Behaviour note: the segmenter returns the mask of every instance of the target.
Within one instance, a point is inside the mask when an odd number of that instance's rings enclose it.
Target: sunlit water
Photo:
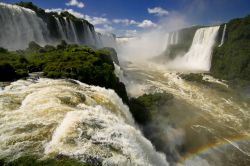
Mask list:
[[[174,72],[169,72],[162,67],[151,65],[144,66],[130,64],[125,66],[125,70],[127,80],[126,84],[130,95],[135,97],[145,93],[153,93],[159,91],[165,91],[174,95],[174,100],[164,106],[159,114],[152,123],[144,127],[146,135],[150,138],[159,149],[165,152],[168,159],[172,165],[207,166],[205,165],[220,166],[245,166],[250,165],[250,100],[243,95],[228,88],[226,84],[207,76],[211,82],[217,82],[220,86],[208,86],[197,83],[184,81]],[[154,138],[161,139],[162,143],[154,142]]]
[[[20,80],[12,83],[0,91],[0,159],[12,160],[25,155],[36,155],[42,158],[55,157],[59,155],[63,155],[94,165],[139,165],[143,166],[148,165],[169,165],[164,155],[155,151],[151,143],[144,137],[136,126],[127,106],[123,104],[121,100],[114,91],[94,86],[90,86],[73,80],[61,80],[43,79],[31,80]]]

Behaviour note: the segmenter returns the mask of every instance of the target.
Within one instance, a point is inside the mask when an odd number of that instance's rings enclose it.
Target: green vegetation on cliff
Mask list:
[[[250,15],[246,17],[239,19],[235,19],[227,23],[227,27],[225,36],[225,40],[224,44],[220,47],[216,47],[213,52],[211,71],[212,75],[216,77],[232,81],[233,80],[245,80],[250,81]],[[222,25],[220,31],[222,31],[223,27]]]
[[[152,117],[159,112],[164,105],[173,99],[173,95],[163,92],[164,93],[145,94],[137,98],[134,98],[130,99],[130,110],[133,116],[138,123],[143,124],[150,122]]]
[[[91,48],[83,46],[72,45],[68,45],[64,42],[57,46],[57,48],[50,46],[41,47],[32,41],[26,51],[8,52],[5,50],[0,53],[0,78],[4,81],[11,81],[28,75],[29,72],[43,72],[45,77],[54,78],[68,78],[75,79],[88,84],[93,85],[114,89],[118,95],[122,98],[124,102],[128,103],[128,99],[126,91],[124,84],[119,81],[114,72],[114,65],[112,60],[111,53],[107,50],[95,50]]]
[[[28,76],[27,64],[27,60],[21,55],[17,55],[16,53],[11,53],[6,50],[2,48],[0,48],[0,81],[12,81],[15,79],[17,79]]]

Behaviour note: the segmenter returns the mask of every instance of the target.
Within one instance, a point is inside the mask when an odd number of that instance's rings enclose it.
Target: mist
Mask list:
[[[185,17],[181,15],[174,12],[174,13],[167,17],[168,18],[163,18],[158,22],[158,26],[156,28],[148,30],[145,31],[140,33],[135,37],[130,39],[125,43],[119,45],[117,49],[119,55],[121,60],[124,61],[130,61],[134,63],[142,63],[149,62],[152,58],[157,56],[164,52],[166,48],[167,44],[167,33],[175,31],[191,25]]]

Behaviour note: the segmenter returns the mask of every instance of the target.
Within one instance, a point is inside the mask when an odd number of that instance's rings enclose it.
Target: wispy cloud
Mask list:
[[[160,7],[156,7],[152,8],[148,8],[148,12],[149,14],[153,14],[159,16],[167,16],[169,13],[167,10]]]
[[[79,8],[83,8],[85,6],[84,3],[77,0],[70,0],[67,4],[66,2],[66,6],[75,6]]]
[[[109,33],[113,33],[115,30],[113,27],[107,24],[106,24],[101,27],[95,27],[95,29],[96,31],[104,34]]]
[[[135,25],[139,23],[134,20],[124,19],[113,19],[113,23],[119,24],[123,24],[128,26],[129,25]]]
[[[84,19],[88,21],[95,26],[96,31],[103,33],[112,33],[117,32],[117,29],[113,28],[116,26],[113,24],[119,24],[127,26],[131,28],[130,26],[132,26],[142,28],[152,28],[159,27],[155,23],[148,19],[146,19],[140,22],[132,19],[121,19],[119,18],[111,20],[105,17],[99,17],[87,15],[80,12],[76,11],[72,9],[64,8],[66,9],[60,8],[53,8],[51,9],[47,9],[44,11],[49,12],[56,12],[60,14],[61,12],[66,11],[78,18]],[[128,36],[136,36],[137,32],[137,30],[127,30],[127,28],[126,27],[123,31],[123,35]]]
[[[87,20],[94,25],[107,24],[109,24],[109,20],[107,18],[101,17],[94,17],[87,15],[85,15],[85,19]]]
[[[142,21],[142,22],[137,21],[128,19],[113,19],[113,21],[112,19],[113,23],[126,25],[126,26],[135,25],[138,27],[143,28],[148,28],[157,27],[157,25],[153,22],[152,21],[147,19]]]
[[[157,25],[150,20],[146,20],[142,21],[139,25],[138,23],[138,27],[143,28],[150,28],[157,27]]]
[[[64,11],[66,11],[78,18],[84,19],[88,21],[92,24],[94,25],[109,24],[109,20],[107,18],[101,17],[92,17],[94,16],[85,15],[72,9],[67,9],[57,8],[53,8],[51,9],[47,9],[44,11],[49,12],[55,12],[60,13]]]

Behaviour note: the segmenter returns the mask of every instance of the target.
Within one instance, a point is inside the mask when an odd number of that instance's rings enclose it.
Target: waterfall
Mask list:
[[[101,42],[104,47],[110,47],[117,48],[116,36],[113,34],[103,34],[99,33],[98,36]]]
[[[87,26],[86,29],[86,33],[88,37],[88,38],[87,42],[91,44],[91,45],[95,45],[95,40],[93,35],[89,26]]]
[[[63,40],[67,41],[65,33],[63,30],[62,24],[61,24],[59,19],[56,17],[54,17],[56,21],[57,25],[58,26],[60,35]]]
[[[78,43],[78,40],[76,31],[74,23],[70,20],[71,31],[73,32],[74,42],[77,43]]]
[[[175,45],[173,44],[178,44],[179,36],[179,32],[171,32],[173,33],[169,33],[168,39],[166,40],[168,40],[168,44]]]
[[[179,32],[178,31],[176,32],[167,33],[165,36],[166,46],[166,50],[170,45],[174,45],[178,44],[179,40]]]
[[[65,17],[64,16],[65,26],[67,37],[68,40],[67,41],[71,43],[72,43],[72,39],[71,28],[69,24],[68,19]]]
[[[43,19],[37,16],[35,12],[29,9],[15,5],[0,3],[0,46],[11,50],[25,49],[31,41],[34,41],[40,45],[43,46],[47,44],[56,45],[62,41],[60,40],[64,40],[69,43],[83,44],[96,47],[104,47],[100,44],[103,42],[98,41],[97,34],[90,24],[83,23],[82,29],[77,31],[75,22],[70,19],[65,17],[62,19],[54,16],[54,22],[57,26],[52,28],[56,28],[59,33],[59,36],[50,36],[51,32],[54,32],[53,29],[48,29],[47,24]]]
[[[55,17],[56,22],[59,29],[60,34],[61,36],[60,40],[64,40],[69,43],[76,43],[81,44],[78,41],[78,37],[77,39],[78,34],[76,32],[74,25],[72,21],[67,19],[66,17],[63,17],[64,24],[61,24],[60,20],[58,20],[60,19]]]
[[[224,43],[225,36],[227,25],[226,23],[224,26],[224,27],[222,36],[220,45],[217,47],[221,47]]]
[[[10,50],[23,49],[27,47],[29,42],[34,41],[42,45],[45,45],[48,41],[49,43],[48,37],[49,33],[45,24],[42,19],[37,16],[34,11],[14,5],[5,4],[0,2],[0,47],[2,47],[6,48]]]
[[[201,28],[196,31],[192,44],[189,50],[185,55],[181,57],[177,57],[173,60],[167,63],[167,68],[172,69],[186,70],[205,71],[209,71],[210,69],[211,63],[211,59],[212,51],[219,28],[219,26],[213,26],[215,27],[211,27]]]
[[[164,155],[155,151],[151,143],[142,134],[135,124],[131,114],[128,108],[113,90],[92,86],[73,80],[64,80],[41,79],[37,80],[20,80],[12,83],[0,92],[0,134],[0,158],[7,158],[11,159],[25,155],[38,155],[42,157],[53,157],[59,155],[64,155],[85,162],[91,161],[100,165],[129,165],[148,166],[152,165],[163,166],[167,166],[168,164]]]

